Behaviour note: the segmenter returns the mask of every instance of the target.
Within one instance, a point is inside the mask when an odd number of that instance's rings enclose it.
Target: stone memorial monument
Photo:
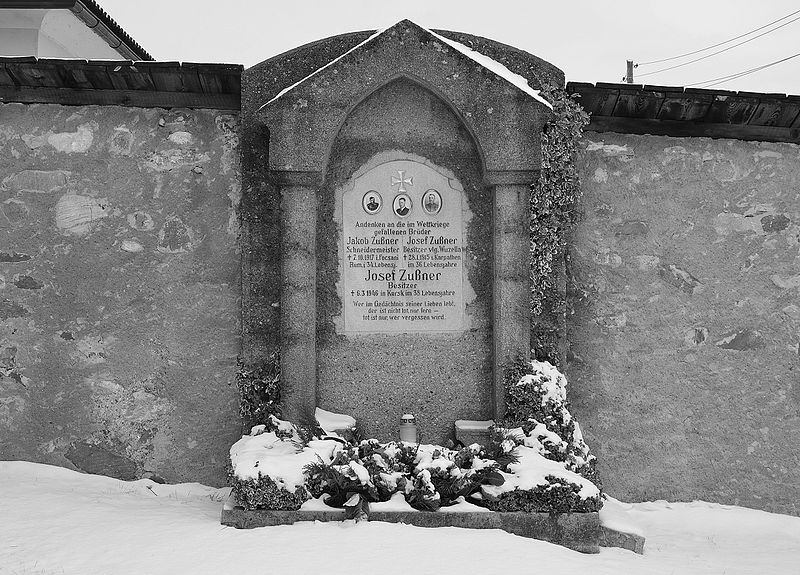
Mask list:
[[[344,313],[337,331],[345,334],[374,333],[458,332],[464,330],[464,283],[468,284],[470,278],[464,278],[463,254],[464,250],[462,202],[463,189],[455,179],[447,177],[425,163],[424,158],[411,159],[408,154],[399,154],[403,159],[384,162],[353,177],[349,189],[336,196],[336,223],[341,222],[342,236],[339,253],[341,285]],[[380,190],[388,196],[385,208],[383,197]]]
[[[442,442],[451,437],[456,419],[485,420],[501,417],[504,407],[502,380],[504,366],[530,351],[529,270],[529,189],[540,167],[540,133],[550,114],[549,104],[512,69],[558,84],[564,79],[558,70],[535,57],[482,38],[449,32],[434,33],[405,20],[377,34],[349,34],[313,43],[253,67],[244,79],[252,96],[243,105],[245,149],[251,150],[243,159],[244,260],[243,293],[245,358],[258,358],[272,346],[280,349],[285,417],[297,420],[307,419],[315,407],[355,416],[369,437],[394,439],[402,413],[414,413],[425,442]],[[279,293],[267,291],[264,279],[279,274]],[[270,342],[270,330],[280,334]]]

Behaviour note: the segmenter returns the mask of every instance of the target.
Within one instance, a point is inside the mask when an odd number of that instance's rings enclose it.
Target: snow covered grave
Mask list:
[[[545,61],[478,38],[430,30],[405,20],[340,49],[313,52],[299,73],[294,61],[285,69],[277,58],[255,71],[248,81],[265,89],[251,104],[251,127],[269,135],[265,164],[247,166],[243,172],[270,184],[270,194],[254,196],[248,204],[279,207],[281,282],[268,305],[243,307],[244,332],[257,333],[280,319],[279,341],[268,361],[259,338],[244,338],[243,355],[259,375],[239,384],[246,402],[261,397],[266,403],[242,409],[249,432],[230,448],[232,495],[223,512],[223,523],[243,528],[308,520],[377,519],[421,525],[498,528],[593,553],[599,549],[602,496],[593,458],[566,406],[566,378],[548,362],[528,362],[537,325],[563,325],[532,303],[531,262],[532,185],[541,178],[544,126],[559,122],[554,105],[540,94],[562,84],[564,74]],[[252,226],[246,249],[254,269],[274,263],[260,260],[263,246],[275,241],[264,226]],[[259,275],[243,274],[243,292],[256,293],[264,287],[250,282]],[[538,347],[535,353],[559,361],[558,350]]]
[[[601,536],[598,512],[602,506],[601,490],[586,476],[594,476],[594,460],[566,406],[566,378],[549,363],[532,361],[525,366],[513,388],[509,404],[510,413],[524,420],[517,428],[494,428],[488,445],[473,444],[459,449],[400,441],[346,440],[336,430],[348,430],[356,425],[353,417],[317,410],[318,425],[311,429],[269,416],[266,423],[255,426],[230,448],[233,490],[223,509],[222,524],[243,528],[292,523],[299,521],[334,521],[348,518],[407,523],[420,526],[455,526],[477,528],[498,528],[524,536],[551,541],[584,552],[597,553]]]

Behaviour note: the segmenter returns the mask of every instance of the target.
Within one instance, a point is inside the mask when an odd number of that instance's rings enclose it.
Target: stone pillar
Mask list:
[[[503,380],[504,369],[519,356],[528,361],[530,354],[530,266],[529,243],[529,200],[530,186],[537,176],[536,171],[517,171],[511,172],[493,171],[486,174],[485,180],[492,189],[494,203],[493,209],[494,277],[493,303],[494,375],[493,412],[495,421],[501,421],[505,411]]]
[[[282,171],[273,173],[281,192],[281,333],[280,337],[283,417],[292,421],[303,421],[314,412],[316,405],[316,239],[317,195],[322,179],[320,172],[298,172]]]

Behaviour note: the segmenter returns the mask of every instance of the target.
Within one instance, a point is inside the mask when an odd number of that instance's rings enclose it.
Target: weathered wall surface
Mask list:
[[[234,380],[239,341],[239,271],[236,212],[240,196],[237,117],[213,111],[0,104],[0,386],[0,458],[46,462],[127,479],[155,475],[170,481],[190,480],[222,485],[228,448],[240,431]]]
[[[570,395],[575,412],[598,459],[608,492],[623,499],[709,500],[798,514],[797,487],[800,483],[800,361],[800,148],[795,145],[716,140],[586,133],[581,161],[585,216],[575,234],[570,250],[568,287],[572,308],[568,320]]]

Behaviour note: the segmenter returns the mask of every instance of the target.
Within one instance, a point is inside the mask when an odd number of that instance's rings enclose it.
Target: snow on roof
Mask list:
[[[501,63],[456,41],[448,39],[424,27],[419,26],[424,30],[442,42],[456,50],[481,66],[487,69],[510,83],[539,102],[552,109],[552,104],[542,97],[539,90],[531,88],[526,78],[513,72]],[[260,109],[277,100],[297,86],[329,67],[349,54],[375,39],[391,28],[389,27],[377,31],[371,36],[365,40],[300,80],[287,87],[259,108]]]
[[[539,90],[535,90],[528,85],[528,80],[522,76],[511,71],[507,67],[501,63],[456,41],[448,39],[432,31],[425,29],[431,34],[438,39],[447,44],[485,68],[504,79],[552,110],[552,104],[542,97]]]
[[[329,62],[293,84],[285,88],[270,100],[261,106],[260,109],[268,105],[282,97],[285,94],[304,82],[340,60],[352,52],[366,44],[381,35],[386,29],[380,29],[368,38]]]

